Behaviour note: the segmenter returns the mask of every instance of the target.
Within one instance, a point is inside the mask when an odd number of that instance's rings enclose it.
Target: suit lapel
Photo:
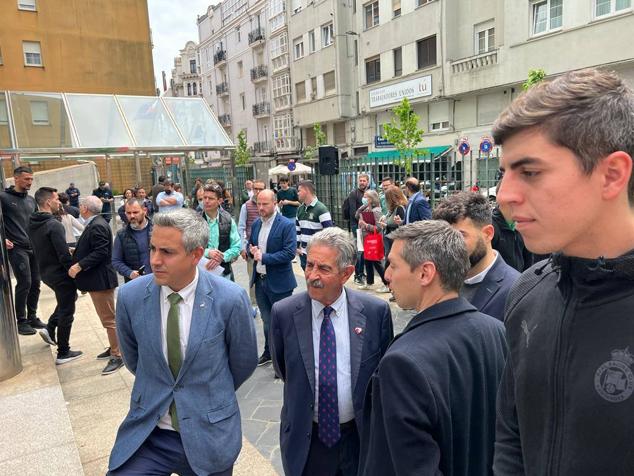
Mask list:
[[[302,357],[313,394],[315,393],[315,382],[313,338],[312,331],[312,311],[310,301],[307,293],[302,303],[297,306],[293,315],[295,327],[297,333],[299,346]]]
[[[213,299],[211,285],[205,278],[204,274],[200,273],[195,295],[192,312],[192,317],[185,358],[178,376],[177,381],[182,377],[195,358],[202,341],[206,336],[206,332],[209,322],[212,317],[210,313],[212,308]]]
[[[279,212],[275,217],[268,235],[267,242],[267,250],[270,249],[268,245],[268,242],[272,239],[270,238],[274,237],[277,232],[281,218]]]
[[[500,282],[503,276],[500,276],[499,269],[499,254],[493,266],[489,271],[480,285],[473,299],[472,303],[477,309],[481,309],[488,304],[488,303],[501,287]]]
[[[350,352],[351,374],[351,387],[354,393],[356,385],[360,367],[362,356],[366,323],[366,317],[363,313],[364,307],[361,301],[356,298],[352,292],[346,289],[348,315],[350,339]]]
[[[149,339],[152,347],[153,347],[158,358],[156,359],[160,367],[171,376],[172,374],[167,364],[167,361],[163,352],[162,337],[161,326],[162,328],[161,316],[160,287],[152,281],[148,285],[146,289],[146,294],[144,300],[144,305],[143,314]]]

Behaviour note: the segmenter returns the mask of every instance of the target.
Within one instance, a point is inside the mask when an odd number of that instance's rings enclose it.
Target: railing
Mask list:
[[[215,53],[213,58],[214,64],[215,65],[216,65],[227,60],[227,54],[226,50],[220,50]]]
[[[267,153],[271,150],[271,144],[267,141],[262,141],[258,142],[253,143],[253,149],[254,153],[260,153],[258,154]]]
[[[491,51],[458,60],[451,62],[452,73],[459,73],[471,71],[497,64],[498,62],[498,50],[496,49]]]
[[[270,115],[270,103],[268,102],[261,102],[256,104],[252,106],[253,116],[256,117]]]
[[[275,141],[275,147],[277,152],[291,152],[299,150],[299,138],[291,136],[290,137],[276,138]]]
[[[224,82],[222,83],[217,85],[216,88],[216,93],[218,96],[222,96],[229,93],[229,88],[228,83]]]
[[[273,72],[276,72],[281,71],[289,67],[289,57],[288,53],[285,53],[280,56],[273,59],[272,60]]]
[[[267,77],[268,73],[268,69],[267,66],[263,65],[258,65],[250,70],[251,77],[251,81],[257,82],[258,81],[262,79]]]
[[[231,121],[230,114],[223,114],[218,117],[219,122],[225,127],[230,127],[231,125]]]
[[[248,36],[249,45],[251,45],[257,42],[261,41],[265,39],[265,33],[264,28],[260,27],[259,27],[249,33]]]

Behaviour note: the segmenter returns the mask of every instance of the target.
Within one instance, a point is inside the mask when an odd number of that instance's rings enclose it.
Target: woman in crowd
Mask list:
[[[366,190],[362,199],[363,205],[356,211],[355,216],[358,221],[359,230],[361,230],[364,241],[367,235],[377,231],[381,231],[381,222],[382,212],[379,197],[377,192],[373,190]],[[384,277],[384,269],[381,261],[371,261],[365,256],[366,284],[357,286],[361,289],[367,289],[374,284],[374,270],[377,271],[384,285],[378,289],[377,292],[384,293],[389,292],[386,281]],[[367,223],[363,218],[363,212],[372,212],[374,223]]]
[[[405,208],[407,204],[407,199],[399,187],[392,185],[385,191],[385,195],[388,211],[387,215],[382,218],[382,222],[384,231],[384,243],[386,262],[386,269],[389,264],[388,256],[392,245],[392,240],[386,236],[400,226],[394,222],[396,216],[400,217],[401,223],[405,223]]]
[[[125,189],[123,196],[122,204],[118,209],[118,214],[124,224],[128,224],[128,220],[127,217],[125,213],[125,205],[129,199],[134,198],[134,192],[132,189],[128,188],[129,189]]]
[[[74,248],[79,237],[84,229],[84,225],[77,219],[72,215],[67,212],[63,207],[60,207],[58,213],[59,218],[61,222],[64,227],[65,232],[66,242],[69,247]]]

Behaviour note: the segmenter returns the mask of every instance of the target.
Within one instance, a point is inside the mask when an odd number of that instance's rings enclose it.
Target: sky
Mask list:
[[[156,82],[156,87],[160,88],[162,94],[162,71],[166,71],[168,88],[174,58],[179,54],[179,50],[184,48],[187,41],[191,40],[198,43],[197,16],[205,13],[209,5],[218,3],[218,0],[148,0],[148,5],[151,31],[152,29],[154,71]]]

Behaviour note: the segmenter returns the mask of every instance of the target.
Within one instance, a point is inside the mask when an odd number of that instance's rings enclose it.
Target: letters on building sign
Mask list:
[[[371,108],[399,102],[404,98],[410,99],[428,96],[432,96],[432,77],[429,75],[407,81],[400,82],[395,84],[379,88],[373,89],[369,91],[369,102]]]

